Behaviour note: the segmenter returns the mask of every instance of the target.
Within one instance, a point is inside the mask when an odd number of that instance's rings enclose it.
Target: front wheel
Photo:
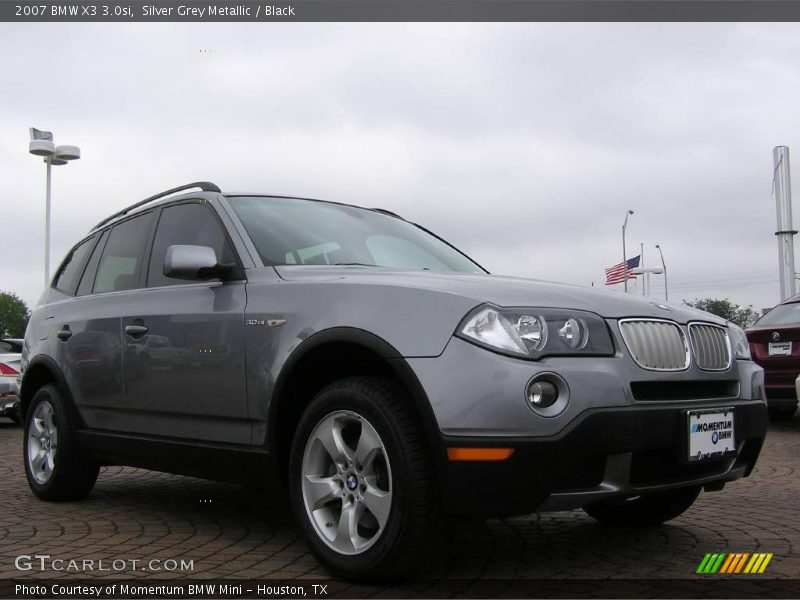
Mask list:
[[[54,501],[75,500],[85,497],[92,489],[98,476],[99,468],[97,464],[87,461],[80,456],[75,445],[73,428],[70,418],[70,408],[54,385],[46,385],[38,390],[31,401],[24,432],[24,462],[27,479],[32,492],[42,500]]]
[[[406,395],[392,382],[376,378],[358,377],[334,383],[321,391],[303,414],[293,441],[289,469],[291,498],[295,515],[314,553],[329,570],[340,576],[359,579],[387,578],[405,575],[424,564],[437,545],[441,522],[441,513],[434,483],[430,454]]]
[[[657,525],[681,515],[694,503],[700,492],[700,486],[688,487],[629,498],[599,501],[584,507],[585,512],[598,521],[604,524],[619,527],[644,527]]]

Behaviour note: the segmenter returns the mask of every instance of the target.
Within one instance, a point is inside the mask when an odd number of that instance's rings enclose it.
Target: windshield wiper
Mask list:
[[[331,267],[332,266],[357,266],[374,267],[378,267],[378,265],[372,264],[368,264],[356,262],[348,262],[346,263],[332,263]]]

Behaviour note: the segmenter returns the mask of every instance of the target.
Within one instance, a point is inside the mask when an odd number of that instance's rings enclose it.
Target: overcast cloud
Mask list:
[[[0,263],[0,290],[13,291],[33,305],[43,288],[44,164],[27,154],[28,126],[52,130],[57,142],[80,145],[83,159],[53,172],[53,269],[73,243],[104,216],[154,192],[195,180],[211,180],[227,190],[306,196],[387,208],[430,227],[494,272],[603,287],[603,268],[621,261],[621,225],[627,208],[635,210],[628,227],[628,256],[645,244],[645,266],[656,266],[658,242],[668,263],[671,300],[713,296],[766,308],[778,301],[775,205],[771,195],[772,147],[786,144],[794,150],[793,166],[800,169],[800,25],[794,24],[62,24],[0,24],[0,166],[4,249]],[[661,277],[653,282],[653,296],[664,297]]]

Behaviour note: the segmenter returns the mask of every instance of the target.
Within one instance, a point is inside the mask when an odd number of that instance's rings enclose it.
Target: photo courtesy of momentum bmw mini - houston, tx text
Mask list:
[[[649,526],[673,519],[689,508],[702,491],[716,492],[753,471],[768,423],[761,369],[753,363],[743,329],[708,313],[685,306],[584,288],[494,275],[434,233],[389,211],[300,198],[225,193],[213,183],[201,182],[175,188],[136,203],[104,219],[67,254],[30,318],[22,358],[21,413],[25,415],[25,470],[32,491],[43,500],[76,500],[90,493],[102,464],[121,464],[233,481],[286,483],[295,515],[314,553],[331,572],[353,578],[408,575],[423,566],[435,550],[444,515],[494,517],[579,508],[608,526]]]

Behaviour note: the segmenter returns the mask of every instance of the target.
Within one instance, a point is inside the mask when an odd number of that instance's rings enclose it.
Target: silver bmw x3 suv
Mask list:
[[[580,508],[604,524],[645,527],[671,519],[688,510],[701,491],[720,491],[727,482],[749,475],[761,450],[767,423],[762,370],[753,363],[741,328],[689,307],[572,286],[493,275],[435,234],[388,211],[299,198],[224,194],[212,183],[197,183],[170,190],[137,203],[101,222],[69,252],[34,310],[25,336],[20,397],[25,422],[24,459],[29,486],[41,500],[76,500],[90,493],[101,465],[127,465],[248,484],[260,488],[286,487],[299,525],[316,555],[331,572],[348,577],[397,577],[427,563],[449,516],[491,517]]]

